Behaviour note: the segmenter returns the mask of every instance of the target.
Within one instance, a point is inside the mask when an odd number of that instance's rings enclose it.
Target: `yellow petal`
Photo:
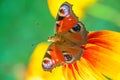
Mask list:
[[[80,61],[78,61],[72,64],[66,64],[66,67],[63,67],[63,72],[65,76],[65,79],[68,80],[105,80],[105,77],[99,72],[94,70],[94,68],[91,68],[91,67],[88,63],[84,58],[81,58]]]
[[[107,31],[103,30],[105,31],[101,31],[90,33],[88,36],[88,41],[86,47],[85,54],[84,52],[83,56],[89,63],[90,65],[91,63],[92,67],[103,74],[111,78],[112,79],[116,80],[117,77],[115,76],[119,75],[120,71],[120,33],[111,31]]]
[[[72,8],[77,17],[79,17],[80,20],[82,17],[83,17],[85,8],[89,6],[95,2],[97,1],[95,0],[48,0],[48,6],[51,13],[54,18],[56,18],[58,10],[61,4],[64,4],[62,3],[67,2],[73,5],[73,7]]]

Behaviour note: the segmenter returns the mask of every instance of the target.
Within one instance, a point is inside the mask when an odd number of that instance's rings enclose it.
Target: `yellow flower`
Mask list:
[[[67,64],[63,66],[56,67],[56,68],[52,70],[52,72],[43,71],[42,66],[42,60],[47,49],[49,45],[49,43],[45,42],[39,44],[34,51],[31,57],[30,64],[29,64],[26,76],[26,80],[106,80],[106,76],[107,77],[114,80],[120,80],[120,41],[120,33],[111,31],[103,30],[104,31],[91,32],[87,35],[88,39],[86,46],[85,44],[85,50],[80,60],[79,60],[72,64]],[[92,3],[96,1],[94,0],[72,0],[48,0],[48,4],[51,12],[55,18],[59,7],[62,3],[66,1],[74,5],[73,8],[74,11],[76,15],[80,18],[83,16],[84,8],[85,8]]]
[[[97,1],[95,0],[48,0],[48,3],[49,9],[53,17],[56,18],[58,10],[61,4],[65,2],[69,2],[70,4],[74,5],[72,8],[74,12],[76,15],[77,16],[78,16],[80,20],[82,17],[83,17],[85,8],[86,8],[95,2]]]
[[[45,52],[49,45],[49,43],[44,42],[39,44],[36,48],[32,55],[28,70],[26,80],[106,80],[106,77],[105,79],[104,75],[114,80],[120,80],[120,44],[120,33],[111,31],[104,31],[106,30],[102,31],[92,32],[88,34],[88,41],[86,45],[85,46],[85,51],[83,54],[82,58],[78,61],[73,64],[67,64],[63,66],[58,67],[52,70],[54,71],[51,72],[43,71],[42,67],[42,63],[41,63]]]

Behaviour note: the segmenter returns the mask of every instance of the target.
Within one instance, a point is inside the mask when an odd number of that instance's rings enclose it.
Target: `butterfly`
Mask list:
[[[64,2],[60,7],[57,14],[55,26],[55,35],[50,37],[49,37],[48,41],[51,41],[52,42],[48,48],[46,52],[42,61],[42,66],[43,70],[48,71],[53,71],[51,70],[57,66],[58,66],[66,64],[70,64],[76,61],[76,60],[80,60],[80,58],[82,55],[84,51],[85,50],[81,47],[85,45],[87,41],[87,37],[88,31],[86,30],[84,26],[78,19],[72,10],[72,5],[67,2]]]

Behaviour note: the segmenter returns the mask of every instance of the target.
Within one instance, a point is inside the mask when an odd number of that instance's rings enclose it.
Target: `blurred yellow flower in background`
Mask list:
[[[26,80],[108,80],[106,79],[120,80],[120,41],[120,33],[112,31],[102,30],[104,31],[90,32],[88,35],[88,40],[86,45],[85,46],[85,50],[81,59],[72,64],[67,64],[56,68],[51,72],[43,71],[42,66],[42,60],[45,53],[49,45],[49,43],[45,42],[39,44],[34,51],[31,57],[30,64],[29,64],[27,73]],[[97,0],[48,0],[48,5],[51,13],[54,17],[55,18],[57,14],[58,9],[61,4],[66,1],[73,5],[73,10],[75,13],[79,18],[83,17],[85,8],[96,1]]]
[[[96,0],[48,0],[48,3],[49,9],[53,17],[56,18],[58,10],[61,4],[65,2],[69,2],[70,4],[74,5],[72,8],[77,17],[79,17],[79,19],[83,17],[85,10],[87,7],[96,2]]]

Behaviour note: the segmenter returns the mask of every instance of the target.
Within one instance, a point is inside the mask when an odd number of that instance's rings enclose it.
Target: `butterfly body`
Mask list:
[[[77,60],[79,60],[82,55],[84,51],[81,47],[82,46],[86,44],[87,38],[88,37],[86,37],[88,33],[85,28],[83,24],[82,23],[78,21],[78,19],[73,12],[72,9],[71,5],[68,3],[66,2],[61,5],[57,15],[56,22],[56,24],[55,35],[48,38],[50,39],[47,40],[52,41],[52,44],[49,46],[43,59],[43,61],[42,65],[44,70],[51,71],[54,67],[65,64],[69,64],[75,62]]]

